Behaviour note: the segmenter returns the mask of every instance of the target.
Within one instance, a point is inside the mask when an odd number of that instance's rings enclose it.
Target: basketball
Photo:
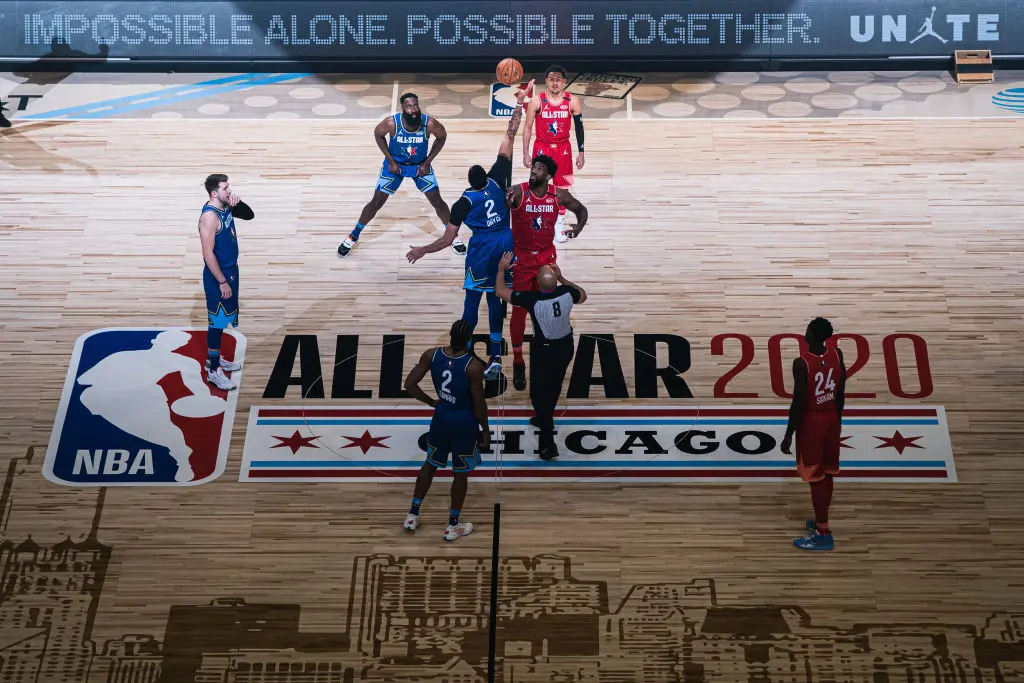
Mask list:
[[[499,82],[508,86],[518,82],[522,79],[524,71],[520,62],[513,58],[505,58],[497,65],[496,72],[496,77]]]

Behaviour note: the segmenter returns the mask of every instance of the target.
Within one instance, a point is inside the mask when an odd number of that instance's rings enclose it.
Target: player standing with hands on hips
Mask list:
[[[584,167],[584,132],[581,103],[579,99],[564,91],[567,83],[567,73],[563,66],[551,65],[545,72],[546,90],[527,104],[523,138],[523,165],[530,169],[537,154],[544,154],[554,159],[558,169],[553,184],[556,189],[567,190],[574,185],[574,171],[569,130],[570,117],[574,124],[578,153],[575,163],[575,169],[580,170]],[[562,244],[567,238],[564,228],[564,219],[566,207],[562,204],[556,225],[555,241]],[[532,150],[529,144],[536,125],[536,138]]]

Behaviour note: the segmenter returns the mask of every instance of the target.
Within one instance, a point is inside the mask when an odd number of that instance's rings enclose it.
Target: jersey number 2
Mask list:
[[[835,384],[832,377],[834,369],[830,368],[826,379],[821,372],[817,372],[815,376],[816,384],[816,390],[815,392],[816,396],[820,396],[826,391],[835,391]],[[822,385],[824,379],[824,388]]]
[[[444,393],[448,393],[449,389],[448,388],[452,380],[452,372],[449,370],[444,370],[442,374],[443,381],[441,387],[441,391]]]
[[[486,218],[489,219],[498,217],[498,215],[494,212],[495,200],[489,199],[485,202],[485,206],[487,210]]]

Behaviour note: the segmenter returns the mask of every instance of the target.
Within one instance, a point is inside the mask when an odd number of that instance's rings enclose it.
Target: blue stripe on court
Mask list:
[[[729,461],[700,460],[696,461],[644,461],[638,462],[616,461],[561,461],[554,465],[548,465],[536,460],[527,461],[504,461],[501,465],[506,468],[551,466],[557,468],[589,468],[612,467],[627,469],[649,468],[672,469],[716,468],[725,469],[766,468],[795,468],[793,460],[777,461],[733,460]],[[269,469],[278,468],[293,469],[316,468],[330,469],[341,468],[421,467],[423,460],[398,461],[387,460],[375,461],[268,461],[252,461],[249,466],[253,469],[265,468]],[[860,460],[842,463],[843,469],[878,468],[896,468],[901,469],[946,468],[947,463],[943,461]]]
[[[556,419],[559,425],[695,425],[724,426],[735,425],[742,426],[755,425],[786,426],[787,418],[773,419],[692,419],[630,419],[608,418],[588,418],[586,419]],[[347,419],[257,419],[257,425],[266,426],[276,425],[291,426],[311,425],[328,426],[350,425],[363,426],[382,425],[427,426],[430,421],[427,417],[418,420],[400,419],[367,419],[363,418]],[[850,426],[855,425],[939,425],[938,420],[926,419],[862,419],[853,418],[842,421],[844,425]],[[502,424],[513,425],[529,425],[528,419],[505,419]]]
[[[217,79],[97,102],[84,105],[23,116],[22,119],[44,119],[66,117],[80,119],[108,118],[120,114],[242,90],[256,86],[273,84],[312,75],[311,73],[270,74],[248,74]]]

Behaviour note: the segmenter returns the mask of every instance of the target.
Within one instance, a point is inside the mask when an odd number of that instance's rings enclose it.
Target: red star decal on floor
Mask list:
[[[367,430],[358,438],[347,436],[342,436],[351,442],[341,448],[350,448],[357,447],[361,449],[364,455],[367,453],[370,448],[377,447],[390,448],[381,442],[385,440],[390,436],[380,437],[372,437]]]
[[[853,438],[850,436],[841,436],[840,439],[840,447],[843,448],[852,448],[854,447],[845,443],[847,440]]]
[[[319,436],[304,437],[296,430],[293,435],[288,437],[272,436],[281,442],[270,448],[281,448],[286,447],[291,449],[293,456],[301,448],[305,447],[318,448],[313,442]]]
[[[913,437],[905,437],[897,430],[892,438],[875,436],[874,438],[878,439],[884,443],[876,446],[876,449],[888,447],[892,447],[901,455],[908,448],[914,448],[923,449],[923,447],[914,442],[924,437],[919,436]]]

